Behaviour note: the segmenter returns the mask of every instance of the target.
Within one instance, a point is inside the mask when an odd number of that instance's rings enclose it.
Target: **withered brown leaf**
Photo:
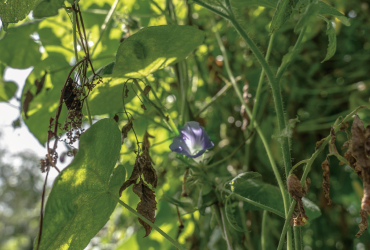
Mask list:
[[[121,134],[121,144],[123,144],[125,138],[127,138],[128,132],[132,129],[133,125],[132,120],[129,120],[127,124],[122,127]]]
[[[153,166],[152,165],[153,162],[151,158],[149,153],[150,145],[149,138],[155,138],[152,136],[146,131],[145,135],[144,136],[142,145],[143,151],[143,155],[145,158],[146,159],[145,164],[143,168],[143,173],[145,181],[152,185],[154,189],[157,185],[157,175],[155,170]]]
[[[361,219],[362,219],[360,223],[359,222],[359,227],[360,229],[358,233],[357,232],[356,236],[358,239],[363,233],[365,231],[368,229],[367,216],[367,211],[363,210],[361,210],[360,213]]]
[[[151,86],[147,85],[147,87],[146,85],[143,91],[143,94],[146,96],[150,91],[151,90]]]
[[[142,167],[140,163],[141,161],[140,162],[141,157],[139,155],[136,159],[134,167],[131,175],[129,179],[124,182],[119,191],[119,196],[121,196],[122,192],[130,186],[135,183],[140,176],[142,172]]]
[[[154,223],[155,219],[155,215],[156,205],[157,203],[155,199],[155,192],[150,189],[148,185],[144,183],[142,179],[138,183],[133,186],[133,189],[134,193],[138,195],[140,199],[140,201],[137,206],[136,210],[142,215],[150,221]],[[152,229],[152,227],[145,222],[139,218],[139,222],[144,228],[147,234],[143,237],[145,237],[149,235]]]
[[[329,161],[326,159],[321,165],[321,166],[323,170],[323,185],[322,183],[323,190],[325,197],[326,198],[328,203],[326,204],[330,205],[332,202],[330,198],[330,174]]]
[[[335,131],[333,127],[331,127],[330,136],[331,134],[331,139],[329,143],[329,152],[330,154],[334,154],[338,155],[339,154],[336,147],[335,143],[336,137]]]
[[[29,107],[29,105],[33,98],[33,94],[29,91],[31,90],[27,90],[26,95],[25,93],[25,98],[23,102],[23,109],[25,116],[26,119],[28,119],[28,114],[27,114]]]
[[[289,194],[291,195],[293,199],[297,202],[294,209],[293,216],[291,219],[291,225],[298,226],[302,226],[306,224],[306,223],[309,218],[305,213],[304,205],[303,204],[302,199],[308,192],[309,187],[311,182],[309,178],[306,179],[304,187],[301,186],[300,181],[296,175],[292,174],[288,176],[287,182],[287,186]]]

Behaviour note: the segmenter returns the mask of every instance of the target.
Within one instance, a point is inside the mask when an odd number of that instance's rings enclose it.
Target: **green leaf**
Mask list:
[[[201,215],[205,215],[205,209],[213,204],[217,202],[217,198],[216,194],[213,189],[209,186],[207,185],[203,185],[202,189],[200,191],[198,202],[198,206],[199,212]]]
[[[24,121],[30,131],[39,141],[43,145],[47,139],[47,134],[50,118],[55,117],[56,110],[60,99],[61,91],[70,68],[70,66],[64,57],[65,56],[55,53],[50,53],[48,57],[37,65],[35,67],[27,79],[26,83],[22,91],[22,106],[28,89],[35,96],[30,103],[27,114],[28,114],[28,119],[26,119],[22,107],[22,113]],[[34,82],[43,76],[45,71],[54,71],[56,73],[48,74],[45,80],[44,86],[40,93],[36,96],[37,88]],[[67,112],[67,108],[63,106],[59,121],[63,125],[66,118]]]
[[[261,174],[260,174],[256,172],[245,172],[243,173],[242,173],[233,178],[229,183],[231,187],[231,190],[234,191],[234,187],[237,185],[241,185],[246,181],[250,179],[260,179],[262,178]]]
[[[277,2],[277,7],[272,20],[270,28],[270,34],[274,33],[277,30],[282,27],[285,22],[290,18],[290,14],[292,13],[292,9],[294,8],[298,1],[299,0],[279,0],[278,4]]]
[[[305,208],[306,215],[309,217],[309,221],[313,220],[321,216],[321,211],[319,207],[307,198],[303,197],[302,200],[303,203]]]
[[[231,0],[232,7],[239,8],[253,6],[260,6],[268,8],[276,8],[277,5],[279,0]],[[325,2],[321,1],[319,1],[319,3],[320,9],[318,14],[323,15],[332,15],[339,19],[344,25],[349,26],[350,26],[350,24],[347,17],[336,9]],[[289,9],[286,9],[288,14]],[[297,2],[296,0],[294,1]]]
[[[89,242],[106,223],[114,210],[117,203],[108,193],[118,196],[118,191],[125,178],[125,170],[123,165],[119,165],[115,170],[114,167],[119,156],[121,146],[120,139],[120,133],[117,123],[112,119],[104,119],[97,122],[84,133],[80,136],[79,150],[73,162],[59,174],[54,183],[46,205],[43,226],[42,236],[39,250],[70,249],[84,249]]]
[[[6,1],[2,0],[4,1],[0,1],[0,18],[2,22],[4,30],[7,31],[8,24],[11,23],[16,23],[26,18],[28,14],[33,8],[35,4],[38,0],[12,0]]]
[[[320,63],[322,63],[328,60],[335,54],[336,50],[336,35],[335,30],[331,21],[330,21],[325,18],[324,19],[327,23],[327,29],[326,34],[328,35],[329,41],[328,48],[326,56],[322,62]]]
[[[310,3],[305,10],[305,12],[300,15],[300,18],[298,22],[295,27],[294,32],[297,32],[303,28],[311,23],[313,23],[320,10],[318,2],[312,2],[314,3]]]
[[[43,0],[36,4],[33,10],[33,15],[34,17],[39,19],[41,18],[53,16],[58,15],[58,10],[64,6],[64,0]]]
[[[195,211],[196,210],[193,205],[192,203],[188,202],[183,202],[176,199],[172,197],[165,193],[164,193],[160,200],[163,201],[165,201],[169,203],[179,207],[185,210],[186,212],[191,213]]]
[[[18,87],[15,82],[5,82],[3,79],[3,73],[5,69],[5,65],[4,65],[0,63],[0,102],[2,102],[10,100],[15,94]]]
[[[36,65],[41,59],[41,54],[39,51],[39,45],[31,38],[31,34],[37,31],[38,26],[39,22],[33,22],[31,23],[27,23],[13,28],[9,28],[7,33],[0,41],[0,61],[13,68],[17,68],[22,69],[30,67]]]
[[[231,195],[227,197],[225,204],[226,217],[228,222],[229,222],[230,226],[234,228],[236,231],[243,232],[247,232],[238,224],[235,214],[235,206],[238,206],[238,202],[236,203],[231,203],[229,206],[229,200],[230,202]]]
[[[249,179],[246,181],[241,183],[235,182],[231,187],[234,191],[236,193],[244,197],[264,205],[275,209],[283,213],[284,213],[284,206],[280,190],[274,186],[255,179]],[[303,198],[303,202],[305,206],[307,216],[312,220],[319,217],[321,214],[319,207],[312,202],[308,198]],[[262,208],[258,207],[246,202],[242,202],[244,203],[243,208],[246,210],[262,210]]]
[[[156,26],[144,28],[139,31],[121,43],[116,56],[116,65],[113,72],[113,77],[132,78],[142,78],[159,69],[171,64],[182,60],[197,47],[202,44],[204,37],[204,32],[193,27],[189,26],[167,25],[163,26]]]

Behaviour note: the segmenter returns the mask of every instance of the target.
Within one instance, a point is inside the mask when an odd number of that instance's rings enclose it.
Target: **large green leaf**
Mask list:
[[[279,0],[231,0],[232,7],[239,8],[253,6],[260,6],[268,8],[276,8],[277,5]],[[338,18],[341,22],[347,26],[351,25],[350,24],[347,17],[336,9],[325,2],[321,1],[319,1],[319,3],[320,9],[318,14],[323,15],[332,15]],[[286,7],[285,4],[284,7]]]
[[[17,68],[22,69],[30,67],[35,65],[39,62],[41,58],[41,54],[39,51],[39,45],[31,38],[31,34],[37,31],[38,26],[39,22],[32,22],[8,29],[8,33],[0,40],[0,61],[13,68]]]
[[[256,179],[243,179],[243,181],[235,181],[230,183],[232,191],[242,196],[254,201],[275,209],[283,213],[284,213],[284,206],[282,196],[280,190],[276,187],[272,185],[268,184]],[[307,209],[306,213],[310,220],[317,218],[321,215],[321,211],[316,205],[306,198],[302,201]],[[243,208],[246,210],[262,210],[262,208],[258,207],[246,202],[244,202]]]
[[[118,191],[125,178],[125,167],[121,165],[114,169],[116,162],[119,157],[121,142],[120,131],[116,122],[112,119],[104,119],[99,121],[92,126],[80,137],[79,150],[73,162],[59,174],[54,183],[46,205],[41,242],[39,250],[72,249],[80,250],[84,249],[89,242],[106,223],[115,208],[117,201],[112,198],[109,193],[118,196]]]
[[[118,49],[116,57],[116,65],[112,75],[115,77],[138,78],[145,77],[151,73],[172,63],[185,59],[186,56],[203,42],[204,38],[204,32],[193,27],[189,26],[166,25],[164,26],[156,26],[144,28],[127,39],[122,43]]]
[[[2,22],[5,31],[7,31],[8,24],[11,23],[16,23],[26,18],[27,14],[32,10],[35,4],[38,0],[16,0],[6,1],[2,0],[4,1],[0,1],[0,18]]]

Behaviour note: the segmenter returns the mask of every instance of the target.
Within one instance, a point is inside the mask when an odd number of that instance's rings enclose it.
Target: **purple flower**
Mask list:
[[[191,121],[186,123],[182,129],[180,129],[180,135],[174,138],[172,144],[168,147],[170,147],[171,151],[179,153],[192,158],[195,158],[201,155],[208,149],[213,147],[214,145],[210,139],[204,128],[200,126],[198,122]]]

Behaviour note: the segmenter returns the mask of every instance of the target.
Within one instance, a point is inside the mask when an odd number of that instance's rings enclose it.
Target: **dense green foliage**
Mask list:
[[[0,102],[7,102],[15,95],[16,84],[2,80],[5,67],[24,69],[34,67],[25,83],[20,100],[22,117],[26,126],[45,148],[45,152],[54,157],[52,137],[58,136],[72,108],[67,109],[68,98],[64,95],[69,74],[77,84],[87,84],[81,98],[87,93],[82,110],[82,127],[79,142],[68,145],[79,149],[73,161],[56,179],[46,203],[40,249],[84,249],[88,243],[88,249],[173,249],[175,244],[165,238],[151,222],[155,210],[155,224],[185,249],[276,249],[280,242],[287,249],[370,249],[369,228],[359,239],[355,237],[361,217],[362,181],[349,165],[341,164],[334,155],[330,156],[330,196],[333,204],[328,205],[323,188],[323,172],[320,166],[329,152],[328,146],[314,160],[309,174],[301,164],[293,172],[299,177],[307,173],[311,180],[310,190],[302,201],[309,219],[303,227],[298,227],[287,237],[280,238],[291,201],[285,183],[292,165],[310,158],[316,150],[316,142],[330,135],[331,126],[337,131],[335,145],[342,156],[345,151],[340,148],[351,136],[351,129],[340,132],[336,120],[349,114],[360,105],[369,105],[370,81],[367,66],[370,60],[370,5],[364,1],[254,0],[149,0],[81,0],[79,4],[86,34],[85,39],[76,22],[76,9],[70,7],[73,1],[44,0],[38,1],[16,1],[22,8],[13,13],[10,1],[0,3],[0,15],[3,25],[0,35]],[[37,242],[34,212],[40,208],[42,182],[30,173],[39,171],[38,163],[24,155],[21,174],[0,158],[0,207],[11,208],[12,214],[0,208],[0,249],[14,248],[26,249]],[[168,145],[187,121],[197,121],[204,127],[215,146],[206,153],[203,161],[189,159],[170,151]],[[145,217],[117,204],[119,189],[126,179],[134,185],[124,190],[120,199]],[[120,150],[120,129],[131,122],[135,131],[128,129]],[[366,126],[370,121],[370,111],[365,108],[357,111]],[[33,211],[19,222],[15,215]],[[147,172],[152,164],[155,170],[155,179]],[[61,138],[67,144],[72,137],[65,134]],[[52,163],[43,163],[51,171],[55,171]],[[55,120],[61,124],[53,135]],[[141,174],[146,183],[136,183]],[[247,113],[242,101],[254,112]],[[25,230],[18,225],[29,223]]]

